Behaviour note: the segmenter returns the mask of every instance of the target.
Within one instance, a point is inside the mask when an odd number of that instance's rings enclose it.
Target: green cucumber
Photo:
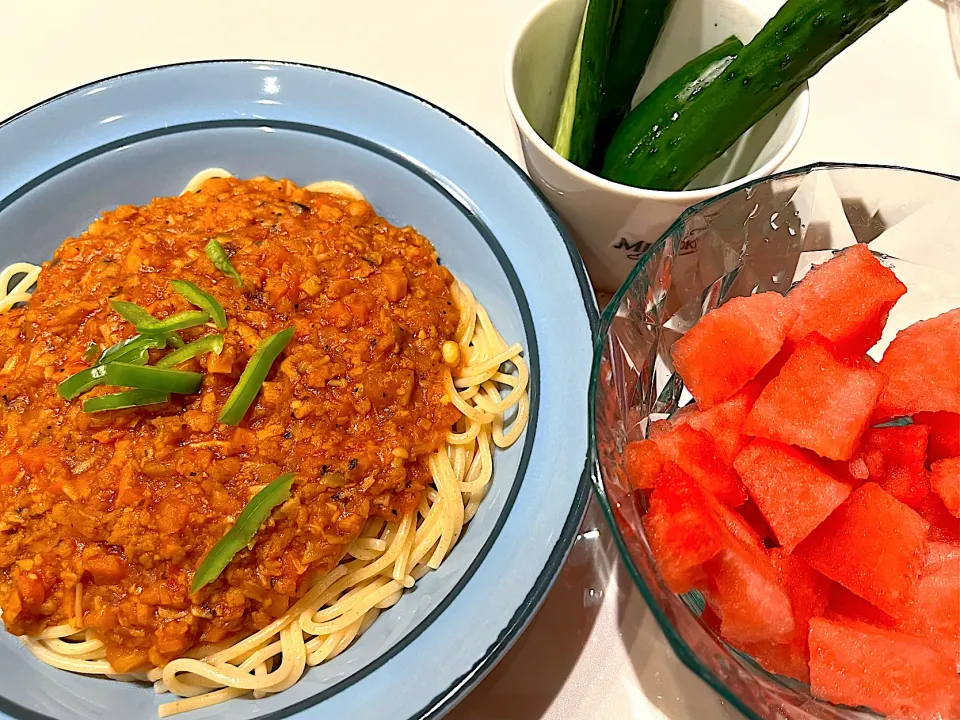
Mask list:
[[[631,111],[622,122],[610,142],[604,158],[604,172],[610,167],[615,167],[637,147],[639,138],[645,138],[664,116],[670,117],[683,113],[690,100],[724,72],[744,46],[738,38],[732,36],[690,61],[662,82]]]
[[[587,0],[579,34],[572,59],[567,83],[561,103],[553,144],[553,149],[563,157],[586,169],[592,156],[595,135],[602,95],[602,83],[606,70],[610,45],[619,8],[619,0]]]
[[[596,138],[594,162],[598,164],[602,161],[607,145],[624,117],[629,111],[633,97],[639,85],[673,0],[623,0],[611,43],[606,73],[603,83],[603,92]]]
[[[701,171],[733,144],[739,137],[778,105],[829,61],[903,4],[906,0],[788,0],[727,68],[721,77],[693,97],[680,115],[661,113],[658,121],[638,137],[630,152],[607,158],[601,174],[609,180],[642,188],[671,191],[682,190]]]

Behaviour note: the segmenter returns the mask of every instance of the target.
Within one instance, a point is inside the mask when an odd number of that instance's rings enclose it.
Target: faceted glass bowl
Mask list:
[[[748,184],[688,209],[658,241],[648,248],[603,313],[595,352],[591,391],[591,446],[594,488],[628,570],[680,660],[752,720],[849,720],[873,717],[871,713],[816,700],[806,685],[767,673],[747,657],[730,648],[701,621],[702,601],[696,592],[681,597],[667,590],[658,573],[640,522],[645,510],[643,498],[632,492],[623,472],[622,451],[627,442],[644,438],[648,421],[670,414],[691,399],[673,368],[669,353],[673,342],[709,311],[733,297],[768,291],[784,293],[812,267],[852,243],[865,243],[909,288],[892,313],[883,337],[871,354],[877,357],[896,332],[914,322],[960,306],[960,244],[955,240],[960,214],[960,178],[902,168],[819,164],[779,174]]]

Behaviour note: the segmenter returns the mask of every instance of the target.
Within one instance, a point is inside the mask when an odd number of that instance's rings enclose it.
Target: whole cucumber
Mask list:
[[[611,43],[606,75],[603,84],[603,92],[596,138],[594,158],[595,163],[602,161],[608,144],[624,116],[629,112],[632,99],[640,83],[669,11],[673,0],[623,0]]]
[[[661,83],[624,118],[610,142],[604,158],[603,170],[604,176],[608,169],[614,167],[632,152],[637,145],[637,138],[645,137],[647,131],[656,126],[663,116],[673,117],[684,112],[691,99],[723,73],[744,46],[735,36],[731,36],[687,63]]]
[[[747,130],[778,105],[829,61],[903,4],[906,0],[787,0],[780,10],[739,54],[720,78],[695,95],[681,114],[661,113],[657,122],[638,136],[632,150],[604,166],[603,177],[627,185],[656,190],[682,190],[695,176],[728,148]]]
[[[571,63],[570,70],[561,105],[552,148],[563,157],[586,169],[592,156],[602,94],[602,83],[606,71],[611,41],[619,9],[619,0],[587,0],[579,35]]]

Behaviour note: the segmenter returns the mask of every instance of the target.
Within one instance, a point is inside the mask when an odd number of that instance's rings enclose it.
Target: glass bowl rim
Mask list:
[[[682,229],[688,220],[713,205],[744,190],[778,180],[832,170],[873,170],[902,172],[940,177],[947,180],[960,181],[960,177],[948,173],[896,165],[821,161],[744,182],[731,189],[693,205],[682,212],[678,217],[642,255],[601,313],[595,342],[588,397],[589,466],[592,491],[612,532],[619,555],[628,573],[675,654],[685,666],[717,693],[721,698],[729,702],[749,720],[766,720],[751,708],[720,679],[700,661],[696,654],[674,629],[673,624],[659,604],[631,558],[604,487],[599,468],[599,457],[596,428],[596,393],[602,356],[612,321],[628,289],[653,256],[664,248],[668,238]]]

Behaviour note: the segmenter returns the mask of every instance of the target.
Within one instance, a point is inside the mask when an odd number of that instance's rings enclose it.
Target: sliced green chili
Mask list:
[[[162,336],[146,336],[138,334],[115,344],[103,351],[98,360],[98,364],[105,364],[114,361],[129,362],[124,359],[125,354],[132,348],[157,349],[164,349],[166,346],[166,339]]]
[[[58,384],[56,390],[61,397],[66,400],[71,400],[95,387],[104,384],[106,375],[106,366],[98,365],[75,373]]]
[[[135,325],[137,329],[141,334],[161,335],[205,324],[211,320],[210,316],[204,311],[195,310],[178,313],[161,320],[154,320]]]
[[[167,368],[176,366],[199,355],[213,352],[219,355],[223,349],[224,343],[223,335],[217,335],[209,335],[187,344],[163,357],[155,365],[155,367]]]
[[[92,365],[96,363],[99,352],[99,347],[96,343],[91,341],[86,347],[82,355],[82,359],[89,365]]]
[[[106,370],[105,382],[110,385],[159,391],[165,393],[192,394],[198,392],[203,380],[203,374],[150,366],[141,366],[125,363],[114,362],[105,366]]]
[[[111,300],[111,306],[117,313],[136,326],[146,323],[158,323],[159,321],[143,308],[135,303],[115,300]],[[182,347],[184,342],[180,336],[175,332],[171,332],[165,335],[166,340],[172,347],[177,348]]]
[[[191,282],[183,280],[173,280],[169,282],[174,290],[197,307],[209,314],[218,329],[223,330],[227,328],[227,318],[223,307],[214,297]]]
[[[191,585],[191,592],[195,593],[208,584],[216,580],[237,553],[248,545],[260,527],[269,517],[274,508],[286,501],[290,496],[290,491],[295,474],[285,472],[259,491],[245,506],[235,522],[227,532],[202,559],[194,575]]]
[[[206,246],[205,251],[207,256],[218,270],[234,280],[238,288],[243,287],[243,282],[241,277],[232,264],[223,247],[219,241],[219,238],[226,238],[222,235],[218,235],[210,240]]]
[[[82,406],[83,412],[92,413],[123,409],[167,402],[170,394],[153,390],[135,389],[127,391],[85,399]]]
[[[226,401],[218,421],[228,425],[238,425],[257,395],[273,363],[292,338],[294,331],[292,327],[276,333],[262,341],[248,362],[237,384]]]

